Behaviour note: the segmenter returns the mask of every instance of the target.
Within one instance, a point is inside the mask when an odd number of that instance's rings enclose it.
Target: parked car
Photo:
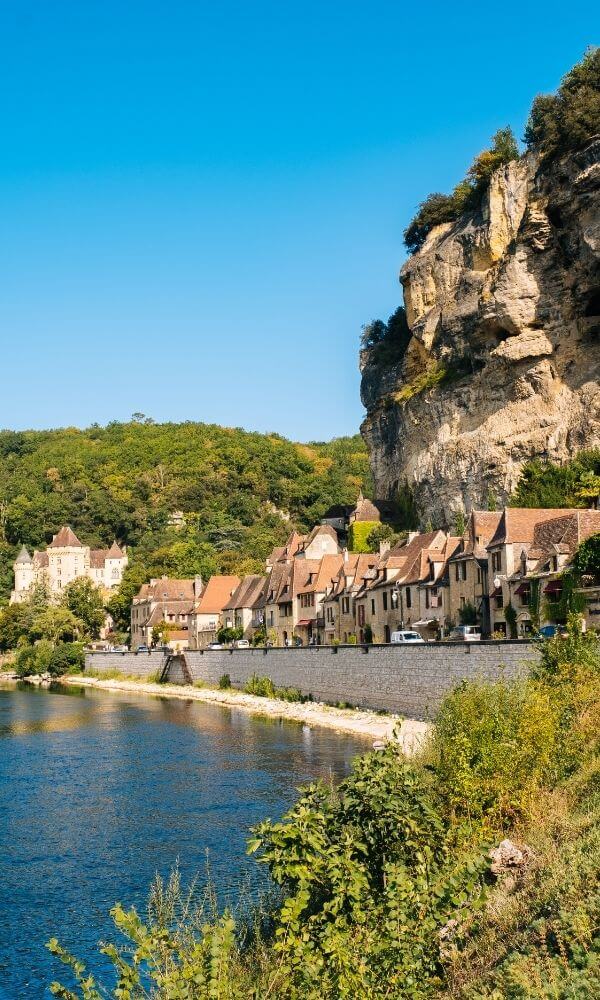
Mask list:
[[[143,652],[146,653],[150,651],[148,646],[146,645],[148,644],[140,644],[137,648],[136,652],[139,653]]]
[[[391,633],[390,640],[392,644],[403,644],[408,643],[413,644],[417,643],[421,644],[425,642],[423,638],[417,631],[398,630]]]
[[[128,645],[124,644],[118,644],[113,647],[113,651],[116,652],[124,653],[129,651]]]
[[[223,645],[221,643],[217,642],[213,642],[208,645],[208,650],[221,650],[223,649]]]
[[[547,639],[555,637],[557,634],[563,636],[567,634],[567,630],[565,626],[552,624],[548,624],[539,629],[539,636]]]
[[[235,648],[240,649],[246,649],[250,647],[250,643],[249,640],[241,638],[243,639],[236,640],[235,644]]]
[[[481,630],[479,626],[465,625],[460,625],[451,630],[449,638],[455,641],[463,641],[467,642],[476,641],[481,641]]]

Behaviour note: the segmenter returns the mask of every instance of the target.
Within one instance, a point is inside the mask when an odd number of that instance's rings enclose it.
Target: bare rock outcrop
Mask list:
[[[583,149],[544,167],[532,153],[495,172],[480,211],[433,229],[422,248],[407,261],[400,274],[411,338],[403,357],[394,364],[378,365],[371,351],[361,353],[361,395],[368,413],[361,430],[369,449],[377,496],[392,496],[403,482],[409,482],[420,509],[438,523],[451,523],[455,510],[484,506],[491,493],[501,505],[515,487],[524,463],[534,458],[563,462],[581,449],[600,446],[600,136]]]

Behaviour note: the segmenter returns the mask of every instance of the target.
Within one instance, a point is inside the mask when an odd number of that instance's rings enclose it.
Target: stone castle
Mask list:
[[[98,587],[107,592],[120,584],[128,559],[127,553],[115,541],[109,549],[94,549],[82,544],[70,527],[64,525],[54,537],[45,551],[35,550],[31,556],[24,545],[13,566],[15,583],[10,599],[11,603],[19,603],[25,600],[36,583],[46,582],[53,597],[58,598],[65,587],[74,580],[81,577],[87,577]]]

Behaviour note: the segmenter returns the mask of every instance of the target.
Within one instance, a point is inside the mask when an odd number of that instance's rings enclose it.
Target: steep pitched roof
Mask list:
[[[253,574],[244,577],[225,605],[223,610],[234,610],[244,608],[255,608],[263,593],[266,585],[266,578],[259,575]]]
[[[147,599],[159,601],[169,600],[182,601],[194,601],[194,580],[188,579],[176,579],[165,577],[152,580],[148,583],[143,584],[134,600],[140,600]]]
[[[502,513],[496,530],[487,547],[492,547],[499,544],[508,543],[533,543],[535,529],[538,524],[568,515],[571,511],[567,508],[552,509],[520,508],[513,508],[505,507]]]
[[[103,549],[97,550],[90,550],[90,566],[93,568],[104,568],[106,558],[107,554],[107,550]]]
[[[462,547],[457,549],[452,557],[452,561],[470,558],[482,559],[487,560],[486,547],[496,532],[502,517],[502,512],[496,512],[473,510],[470,516]]]
[[[333,539],[338,546],[338,536],[336,531],[331,525],[325,524],[319,524],[314,527],[309,534],[309,535],[304,538],[297,552],[304,552],[318,536],[327,536]]]
[[[125,554],[116,541],[115,539],[110,547],[106,553],[106,559],[122,559]]]
[[[58,533],[54,535],[52,541],[48,546],[48,548],[68,547],[83,547],[82,544],[69,526],[63,526]]]
[[[220,613],[223,609],[240,583],[240,577],[233,575],[214,575],[208,581],[196,606],[197,613],[202,614],[207,614]]]
[[[323,593],[332,585],[343,563],[343,555],[326,554],[321,559],[316,561],[318,563],[316,571],[312,569],[306,577],[304,584],[299,584],[298,593]],[[308,562],[312,563],[314,560],[302,560],[305,564]]]
[[[21,549],[15,561],[15,565],[18,564],[28,564],[33,562],[32,558],[29,553],[25,545],[22,545]]]
[[[379,510],[372,501],[365,497],[360,493],[355,508],[351,515],[352,519],[359,522],[379,521],[381,516]]]

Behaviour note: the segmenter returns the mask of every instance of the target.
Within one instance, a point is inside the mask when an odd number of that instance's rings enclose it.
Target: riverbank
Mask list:
[[[315,702],[288,702],[278,699],[262,698],[232,689],[224,690],[139,681],[134,679],[107,679],[87,677],[83,675],[71,675],[61,678],[61,683],[78,686],[84,686],[102,690],[124,691],[133,693],[214,703],[250,712],[254,714],[287,719],[311,726],[319,726],[345,733],[364,737],[373,741],[388,741],[394,738],[394,730],[400,727],[398,740],[406,753],[412,753],[422,743],[430,728],[429,724],[416,720],[402,719],[394,715],[381,715],[369,711],[356,709],[341,709]]]

